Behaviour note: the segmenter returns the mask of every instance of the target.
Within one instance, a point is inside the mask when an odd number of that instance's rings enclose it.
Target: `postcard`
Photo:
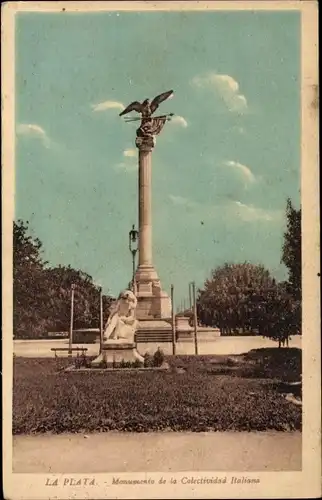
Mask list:
[[[319,212],[317,3],[312,1],[132,2],[8,2],[2,8],[3,188],[2,192],[3,332],[3,423],[4,497],[13,500],[141,498],[304,498],[321,495],[321,436]]]

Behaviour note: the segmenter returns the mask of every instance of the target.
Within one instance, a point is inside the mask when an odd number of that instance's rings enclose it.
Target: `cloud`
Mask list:
[[[186,198],[181,196],[175,195],[169,195],[170,200],[171,200],[174,205],[186,205],[190,203],[190,201]]]
[[[92,106],[92,110],[95,112],[104,111],[110,109],[117,109],[121,111],[122,111],[126,108],[125,107],[121,102],[115,101],[106,101],[93,105]]]
[[[49,148],[51,142],[47,134],[44,129],[40,126],[36,124],[19,124],[17,128],[17,134],[25,136],[28,136],[32,138],[37,138],[41,140],[43,144],[46,148]]]
[[[239,92],[239,84],[234,78],[229,75],[213,73],[210,73],[206,75],[193,78],[192,83],[195,87],[213,90],[215,93],[220,95],[229,110],[229,111],[242,114],[247,110],[248,106],[246,97]]]
[[[187,121],[183,117],[179,115],[176,115],[171,118],[170,123],[177,124],[185,128],[189,125],[188,124]]]
[[[261,220],[264,221],[272,221],[277,218],[279,218],[282,214],[282,212],[278,210],[267,210],[251,205],[244,204],[239,201],[233,201],[233,210],[237,216],[238,216],[243,220],[248,222]]]
[[[124,156],[127,157],[136,157],[137,155],[137,151],[134,149],[126,149],[123,153]]]
[[[200,203],[178,195],[171,195],[168,196],[173,205],[187,209],[193,209],[189,211],[198,219],[206,221],[207,220],[213,220],[218,218],[229,221],[229,220],[238,218],[245,222],[250,222],[263,221],[270,222],[283,219],[283,211],[277,210],[266,210],[251,204],[247,205],[238,201],[224,201],[214,204]]]
[[[248,181],[252,183],[256,181],[255,177],[250,168],[238,162],[232,161],[225,161],[224,164],[226,166],[234,168],[238,170],[242,173],[243,177]]]
[[[119,172],[133,173],[137,171],[138,169],[138,164],[135,158],[137,157],[137,151],[133,148],[129,148],[123,151],[123,155],[125,158],[125,160],[118,163],[114,165],[114,169]]]
[[[184,207],[187,209],[191,209],[198,210],[203,207],[200,203],[197,202],[189,199],[183,196],[170,194],[169,198],[173,205],[180,207]]]
[[[128,173],[133,173],[137,171],[138,169],[138,165],[135,163],[131,163],[121,162],[117,164],[114,167],[115,170],[120,172],[122,171]]]

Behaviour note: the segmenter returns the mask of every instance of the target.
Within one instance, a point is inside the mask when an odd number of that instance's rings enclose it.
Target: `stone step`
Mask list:
[[[142,331],[136,333],[135,338],[136,342],[142,343],[153,342],[172,342],[172,331]],[[183,339],[191,339],[192,337],[190,332],[180,332],[177,336],[177,341]]]
[[[172,332],[166,331],[162,332],[151,331],[146,330],[148,331],[137,332],[135,336],[136,343],[137,342],[142,342],[140,343],[149,342],[171,342],[172,340]]]

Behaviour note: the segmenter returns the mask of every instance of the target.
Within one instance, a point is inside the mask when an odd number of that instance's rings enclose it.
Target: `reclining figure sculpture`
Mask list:
[[[112,305],[109,316],[103,336],[104,342],[113,340],[122,340],[128,342],[134,342],[135,331],[138,323],[136,319],[135,312],[137,304],[137,300],[133,292],[129,290],[121,292],[117,301]]]

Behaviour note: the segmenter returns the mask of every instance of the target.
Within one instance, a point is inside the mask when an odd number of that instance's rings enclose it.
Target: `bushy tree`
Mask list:
[[[289,280],[288,278],[289,285],[289,289],[295,299],[300,300],[301,298],[301,272],[302,268],[301,263],[301,209],[297,210],[294,208],[290,199],[288,199],[286,209],[286,230],[284,234],[284,239],[282,251],[282,261],[288,269]]]
[[[93,284],[92,278],[86,273],[74,269],[69,266],[59,266],[57,267],[46,269],[45,278],[49,286],[47,301],[47,314],[55,330],[64,330],[68,329],[70,318],[70,305],[71,289],[72,283],[75,287],[74,296],[74,328],[83,328],[98,327],[99,323],[99,288]]]
[[[208,326],[216,326],[220,328],[223,333],[236,333],[240,328],[244,331],[253,331],[257,326],[257,322],[256,318],[260,307],[260,301],[256,299],[267,289],[275,286],[275,282],[268,271],[261,265],[256,265],[245,262],[241,264],[226,264],[215,269],[212,273],[211,278],[206,280],[203,289],[199,290],[197,305],[198,311],[198,316],[201,323]]]
[[[14,334],[18,337],[35,337],[44,336],[50,331],[68,330],[70,319],[70,307],[71,285],[75,284],[74,301],[74,328],[90,328],[99,326],[99,289],[93,282],[92,277],[82,271],[74,269],[70,266],[49,267],[42,257],[42,244],[39,239],[33,238],[28,234],[29,230],[28,224],[20,220],[13,226],[13,278],[14,300]],[[110,296],[103,296],[104,323],[107,318],[109,306],[112,300]]]
[[[13,226],[13,288],[14,294],[13,299],[13,325],[15,335],[21,337],[26,336],[32,325],[36,337],[43,331],[44,325],[42,297],[46,294],[46,286],[42,278],[45,265],[42,256],[42,245],[41,241],[28,235],[28,224],[19,219]]]
[[[258,325],[262,335],[278,342],[280,347],[288,344],[289,336],[300,333],[300,316],[301,312],[300,305],[300,301],[296,300],[290,292],[287,283],[280,283],[272,290],[268,292],[268,296],[263,296],[263,311],[259,318]]]
[[[288,283],[277,283],[263,266],[244,263],[242,264],[227,264],[214,270],[210,279],[206,281],[203,289],[199,291],[198,301],[197,305],[199,318],[202,324],[219,327],[222,334],[237,334],[241,328],[244,332],[255,332],[278,342],[279,346],[287,344],[290,335],[300,333],[300,301],[294,298]]]

